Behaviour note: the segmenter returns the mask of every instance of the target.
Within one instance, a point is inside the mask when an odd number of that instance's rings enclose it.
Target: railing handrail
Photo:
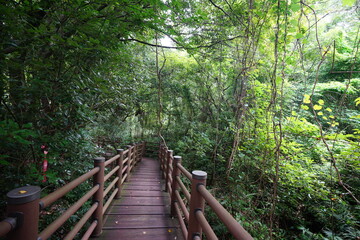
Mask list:
[[[232,216],[216,199],[206,188],[204,185],[199,185],[197,189],[202,196],[211,208],[216,214],[228,229],[233,236],[238,239],[252,239],[252,238],[248,232],[235,220]]]
[[[237,239],[242,240],[249,240],[253,239],[251,236],[234,218],[216,199],[206,188],[206,173],[202,171],[193,171],[192,174],[181,164],[181,157],[177,156],[171,157],[173,152],[160,143],[158,155],[163,178],[166,180],[165,186],[169,186],[167,189],[171,198],[171,216],[177,216],[180,224],[180,228],[185,239],[190,240],[202,238],[201,234],[202,230],[208,239],[218,239],[213,230],[207,221],[204,215],[204,204],[206,201],[211,208],[233,236]],[[191,194],[187,189],[180,176],[181,174],[191,181]],[[185,203],[180,194],[179,189],[190,204],[189,205],[190,212],[188,211]],[[185,221],[187,222],[188,227],[187,229]]]
[[[0,237],[2,237],[14,230],[16,227],[17,222],[17,218],[9,217],[0,222]]]
[[[129,145],[127,150],[118,149],[116,155],[106,154],[106,158],[100,158],[94,159],[94,168],[46,196],[40,199],[40,187],[30,186],[13,190],[7,194],[13,195],[13,199],[8,202],[13,204],[8,206],[8,218],[0,222],[0,237],[7,235],[9,240],[21,239],[25,240],[32,239],[46,239],[54,233],[81,207],[93,196],[93,203],[87,211],[77,223],[70,232],[68,232],[64,239],[72,239],[92,216],[93,220],[90,226],[86,231],[82,239],[87,239],[92,235],[96,235],[101,232],[103,215],[115,197],[119,199],[123,182],[129,178],[131,171],[134,167],[141,159],[145,151],[146,142],[142,142],[137,144]],[[49,206],[86,181],[93,177],[94,184],[92,188],[83,196],[79,199],[60,216],[46,227],[38,234],[39,211]],[[112,179],[105,190],[104,188],[105,181]],[[102,200],[111,192],[104,205]],[[15,226],[19,223],[23,222],[21,226]],[[104,173],[107,166],[107,174]],[[11,216],[17,213],[16,217]],[[17,218],[22,219],[17,222]],[[33,217],[29,218],[30,214]]]
[[[77,187],[82,183],[84,182],[93,176],[99,171],[99,167],[96,167],[72,181],[68,183],[62,187],[44,197],[40,200],[40,208],[43,209],[49,206],[53,203],[58,200],[72,190]]]

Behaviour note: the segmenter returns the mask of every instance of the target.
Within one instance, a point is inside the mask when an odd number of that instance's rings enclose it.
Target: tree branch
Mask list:
[[[153,47],[165,48],[170,49],[183,49],[190,50],[202,48],[209,48],[221,43],[223,43],[229,41],[235,40],[235,39],[243,37],[242,35],[238,35],[227,39],[224,39],[213,42],[206,45],[200,45],[193,47],[177,46],[179,47],[165,46],[157,44],[150,43],[145,41],[134,38],[123,39],[119,40],[123,42],[132,41],[136,42]],[[176,41],[174,41],[178,44],[181,44]]]

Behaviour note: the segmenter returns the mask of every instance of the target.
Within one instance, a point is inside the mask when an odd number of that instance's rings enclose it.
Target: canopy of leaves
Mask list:
[[[257,239],[356,239],[360,234],[359,220],[360,178],[359,48],[360,40],[359,1],[351,0],[311,1],[237,0],[233,1],[109,0],[94,1],[8,0],[0,4],[0,171],[6,175],[0,180],[1,196],[13,188],[27,184],[39,185],[50,191],[60,186],[92,167],[91,158],[140,139],[165,140],[169,147],[183,157],[184,164],[189,170],[200,169],[208,172],[208,185],[214,189],[214,194],[247,230]],[[220,239],[230,239],[227,231],[210,212],[210,220]],[[41,166],[44,156],[41,145],[47,145],[49,162],[48,179],[44,183]],[[75,192],[64,201],[77,197]],[[5,206],[5,198],[1,197],[1,206]]]

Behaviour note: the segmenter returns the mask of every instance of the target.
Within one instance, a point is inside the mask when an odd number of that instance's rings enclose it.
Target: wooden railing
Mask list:
[[[197,239],[202,239],[203,231],[207,239],[212,240],[218,239],[212,228],[204,215],[205,201],[216,214],[221,221],[227,228],[230,233],[237,239],[246,240],[253,239],[249,233],[240,225],[222,205],[218,202],[206,188],[206,183],[207,173],[202,171],[192,171],[192,173],[185,169],[181,163],[182,158],[179,156],[173,156],[173,151],[167,149],[164,145],[160,145],[158,158],[159,158],[162,172],[162,176],[165,180],[165,188],[171,198],[171,215],[178,218],[184,239],[190,240]],[[191,190],[189,191],[182,180],[183,177],[189,180],[191,185]]]
[[[122,185],[128,178],[133,168],[141,159],[145,151],[145,142],[137,144],[129,145],[126,150],[118,149],[116,156],[108,155],[94,159],[94,168],[76,179],[50,194],[40,199],[41,188],[37,186],[27,186],[10,191],[7,195],[7,218],[0,222],[0,237],[5,236],[10,240],[45,240],[51,236],[81,207],[92,197],[92,205],[88,210],[67,235],[62,239],[73,239],[75,236],[90,219],[90,226],[86,229],[82,239],[87,239],[91,236],[97,236],[101,234],[103,223],[103,216],[114,198],[120,198]],[[38,234],[38,227],[40,210],[44,210],[75,188],[86,181],[91,178],[93,179],[93,187],[59,217]],[[104,188],[105,184],[108,187]]]

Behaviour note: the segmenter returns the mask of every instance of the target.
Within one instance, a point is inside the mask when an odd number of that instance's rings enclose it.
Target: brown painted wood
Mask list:
[[[164,229],[129,229],[107,230],[103,230],[102,236],[106,239],[120,239],[119,236],[121,236],[121,239],[142,240],[150,240],[148,239],[155,240],[179,240],[179,236],[181,235],[180,230],[179,230],[175,228],[168,228]]]
[[[144,186],[151,185],[155,185],[157,186],[162,185],[162,181],[150,181],[152,182],[147,181],[143,180],[145,181],[139,182],[139,181],[135,183],[132,182],[124,186]]]
[[[123,188],[123,190],[136,190],[153,191],[160,191],[162,190],[162,186],[158,184],[154,185],[150,185],[144,186],[146,185],[141,186],[137,185],[125,185]]]
[[[110,215],[108,216],[106,224],[103,228],[104,229],[129,229],[139,228],[143,229],[148,228],[171,228],[176,227],[171,218],[163,215],[148,215],[142,214],[144,215]]]
[[[152,205],[146,206],[137,206],[121,205],[119,206],[113,206],[111,213],[108,213],[108,215],[127,215],[131,214],[135,215],[142,214],[163,215],[167,215],[170,213],[168,208],[166,208],[162,205],[150,206]]]
[[[156,160],[148,158],[143,158],[135,168],[133,172],[122,188],[121,198],[114,200],[108,211],[105,215],[105,223],[103,227],[103,233],[98,237],[93,239],[109,240],[107,239],[118,240],[155,240],[169,240],[171,239],[182,240],[182,234],[178,222],[170,217],[170,203],[169,194],[163,191],[164,187],[164,182],[161,178],[159,164]]]
[[[166,197],[122,197],[121,199],[117,200],[114,201],[113,205],[168,205],[169,203],[169,199]]]
[[[159,191],[155,191],[137,190],[124,190],[123,195],[121,196],[128,197],[163,197],[163,193]]]

